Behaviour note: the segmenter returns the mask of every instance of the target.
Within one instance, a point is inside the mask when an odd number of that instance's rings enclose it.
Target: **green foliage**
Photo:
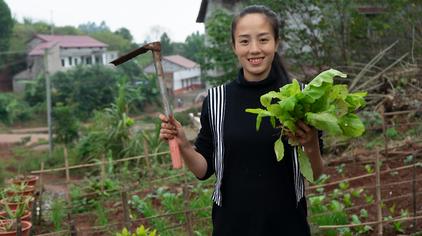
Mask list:
[[[326,132],[328,135],[346,137],[358,137],[362,135],[365,130],[363,123],[355,113],[359,109],[365,106],[365,100],[366,92],[361,92],[349,93],[346,85],[333,85],[333,79],[335,76],[346,77],[342,72],[332,69],[320,73],[301,91],[300,86],[297,80],[280,88],[279,92],[273,91],[266,93],[260,97],[261,105],[265,108],[246,109],[247,112],[257,115],[256,127],[259,128],[263,117],[270,117],[271,124],[275,129],[275,118],[283,125],[281,135],[283,135],[287,132],[295,133],[296,129],[296,123],[301,120],[319,130]],[[302,173],[309,181],[313,181],[312,170],[308,158],[301,158],[307,155],[299,148],[299,157]],[[275,145],[278,160],[282,159],[284,152],[278,145]],[[290,139],[289,144],[294,144]],[[276,103],[272,102],[277,99]]]
[[[71,143],[78,138],[79,123],[72,108],[67,106],[63,106],[57,105],[53,110],[53,114],[52,114],[54,122],[53,125],[53,132],[55,135],[55,140],[66,145],[71,144]]]
[[[154,216],[158,215],[158,213],[153,206],[150,198],[142,199],[138,196],[137,195],[133,195],[129,203],[131,204],[131,205],[135,210],[138,214],[142,214],[145,218]],[[165,230],[168,225],[168,221],[167,223],[163,218],[158,217],[150,218],[150,222],[154,228],[155,228],[160,232],[166,231]]]
[[[10,125],[18,121],[24,121],[28,120],[31,116],[31,112],[29,107],[27,103],[17,98],[13,95],[8,93],[0,93],[0,122],[1,122],[7,125]]]
[[[142,225],[139,227],[135,229],[137,230],[133,233],[129,232],[126,228],[123,229],[121,233],[116,233],[116,236],[153,236],[157,235],[156,230],[151,230],[147,228],[147,229]]]
[[[232,16],[222,9],[216,9],[207,21],[205,26],[207,31],[208,41],[204,53],[207,61],[200,65],[203,71],[214,70],[221,72],[222,76],[214,77],[207,76],[206,79],[213,85],[224,84],[222,83],[235,79],[238,72],[237,69],[237,59],[231,50],[232,46],[230,29]]]
[[[0,0],[0,48],[0,52],[4,52],[9,50],[9,46],[11,37],[12,35],[13,23],[14,23],[12,19],[11,12],[7,4],[4,0]],[[0,54],[0,65],[4,64],[5,62],[5,56],[2,54]],[[3,66],[0,66],[0,72],[3,68]]]
[[[171,55],[174,53],[174,49],[171,41],[167,33],[163,33],[160,38],[161,47],[161,51],[162,55],[166,56]]]
[[[59,231],[62,230],[63,226],[63,222],[65,222],[65,219],[67,215],[67,211],[66,204],[64,200],[65,199],[58,198],[54,198],[54,199],[52,202],[50,212],[50,220],[53,224],[55,231]]]
[[[399,134],[395,128],[393,127],[391,127],[387,129],[386,132],[386,136],[391,139],[396,139],[399,135]]]
[[[205,63],[204,50],[205,52],[205,35],[198,32],[198,31],[191,34],[187,37],[185,41],[183,53],[182,55],[192,60],[201,65],[204,65]]]
[[[370,3],[360,1],[344,0],[329,1],[311,0],[298,1],[292,0],[250,0],[249,3],[261,4],[266,5],[279,14],[282,22],[281,37],[288,45],[286,52],[288,58],[300,63],[300,70],[305,70],[308,66],[320,69],[325,65],[335,66],[340,65],[350,65],[353,61],[361,62],[368,61],[382,49],[396,40],[400,40],[397,55],[402,55],[409,51],[412,38],[412,27],[420,29],[422,22],[419,15],[422,6],[418,0],[371,1]],[[384,11],[380,14],[366,15],[358,11],[361,6],[380,7]],[[420,38],[416,37],[414,52],[421,52]]]
[[[98,201],[94,203],[95,212],[97,225],[101,225],[102,226],[107,225],[109,221],[108,220],[106,209],[108,208],[104,207],[104,202],[102,201]]]

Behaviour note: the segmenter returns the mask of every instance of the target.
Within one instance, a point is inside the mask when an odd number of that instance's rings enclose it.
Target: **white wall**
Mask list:
[[[199,85],[201,84],[200,77],[201,72],[200,67],[190,69],[177,71],[178,72],[174,72],[173,79],[173,89],[176,90],[192,85]]]

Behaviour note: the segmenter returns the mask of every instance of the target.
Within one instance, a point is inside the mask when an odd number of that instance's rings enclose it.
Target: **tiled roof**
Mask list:
[[[172,55],[170,56],[164,56],[163,59],[166,60],[167,60],[173,63],[188,69],[193,68],[199,65],[197,63],[182,56],[178,55]]]
[[[76,48],[99,47],[107,47],[108,45],[101,42],[88,36],[61,35],[43,35],[39,34],[34,37],[41,39],[43,42],[33,48],[29,53],[30,56],[43,55],[46,48],[50,48],[57,43],[60,47],[65,48]]]

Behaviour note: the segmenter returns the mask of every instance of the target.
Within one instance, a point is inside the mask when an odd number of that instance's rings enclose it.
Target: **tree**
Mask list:
[[[206,25],[206,30],[208,34],[208,38],[209,46],[208,44],[204,50],[207,61],[200,65],[203,71],[212,70],[221,72],[221,76],[215,77],[206,76],[205,78],[213,85],[221,84],[227,81],[233,80],[237,74],[237,60],[232,50],[231,35],[230,25],[231,27],[231,15],[224,11],[225,10],[217,9],[211,16]]]
[[[133,37],[131,33],[127,28],[123,27],[121,28],[120,28],[114,32],[117,36],[118,35],[127,40],[130,42],[134,41],[133,40]]]
[[[186,38],[184,46],[184,51],[182,55],[202,65],[203,65],[205,61],[204,58],[205,42],[205,38],[204,34],[200,34],[197,30],[197,32],[193,33]]]
[[[0,53],[1,53],[5,52],[9,50],[10,40],[12,33],[13,25],[13,21],[12,19],[10,10],[8,6],[4,1],[5,0],[0,0]],[[6,56],[3,56],[6,54],[0,54],[0,61],[0,65],[3,65],[6,60]]]
[[[95,22],[86,22],[88,23],[80,24],[78,27],[78,29],[85,33],[89,33],[87,34],[93,33],[106,31],[110,32],[110,29],[105,22],[106,21],[102,21],[98,26]]]
[[[162,55],[172,55],[174,52],[173,46],[171,41],[167,34],[168,33],[163,33],[160,38],[161,46],[161,51]]]

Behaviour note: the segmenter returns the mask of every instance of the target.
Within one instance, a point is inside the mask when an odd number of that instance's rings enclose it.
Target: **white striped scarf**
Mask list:
[[[214,149],[213,155],[214,161],[214,165],[216,180],[212,197],[213,201],[219,206],[222,206],[222,202],[221,185],[223,176],[224,164],[224,144],[223,140],[224,120],[226,100],[226,86],[221,84],[220,86],[209,89],[208,94],[209,122],[210,120],[211,128],[213,133]],[[298,156],[298,151],[296,146],[293,150],[293,169],[295,190],[296,202],[298,206],[298,204],[304,195],[304,179],[300,171]],[[302,91],[305,85],[300,83]]]

